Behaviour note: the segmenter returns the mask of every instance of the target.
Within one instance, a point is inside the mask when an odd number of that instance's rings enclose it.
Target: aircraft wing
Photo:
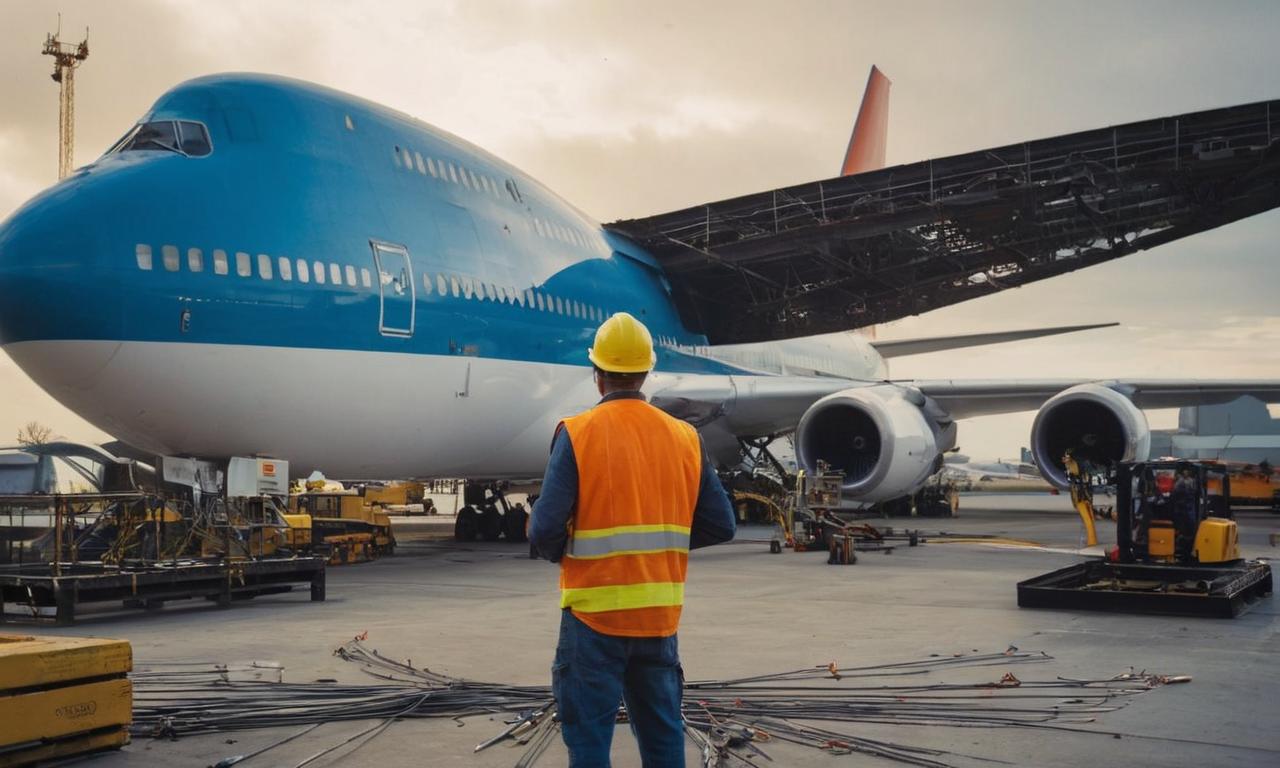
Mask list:
[[[1280,380],[1147,380],[1143,379],[949,380],[864,381],[825,377],[767,376],[726,376],[679,380],[650,392],[650,402],[675,416],[688,420],[696,426],[736,438],[748,438],[792,432],[809,406],[824,396],[850,388],[882,386],[898,387],[911,394],[936,418],[948,420],[1033,410],[1061,391],[1080,384],[1097,383],[1127,395],[1138,408],[1152,409],[1223,403],[1248,395],[1266,402],[1280,402]]]
[[[1280,142],[1270,116],[1280,114],[1280,99],[1131,123],[797,185],[607,225],[652,253],[670,286],[687,328],[706,334],[710,344],[756,342],[845,330],[891,321],[1097,264],[1244,218],[1280,206]]]

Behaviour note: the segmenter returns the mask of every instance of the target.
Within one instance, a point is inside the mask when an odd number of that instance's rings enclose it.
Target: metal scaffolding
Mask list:
[[[1144,121],[788,187],[608,225],[645,247],[662,267],[687,326],[705,333],[712,344],[762,341],[871,326],[1086,267],[1225,224],[1280,205],[1280,132],[1273,123],[1280,114],[1279,100]]]

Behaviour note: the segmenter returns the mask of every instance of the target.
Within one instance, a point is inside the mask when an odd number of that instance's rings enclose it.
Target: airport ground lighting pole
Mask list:
[[[60,41],[60,22],[59,31],[47,36],[42,53],[55,57],[55,68],[51,78],[60,85],[59,128],[59,158],[58,179],[65,178],[73,167],[74,137],[74,71],[89,55],[87,43],[88,28],[84,40],[77,44],[64,43]]]

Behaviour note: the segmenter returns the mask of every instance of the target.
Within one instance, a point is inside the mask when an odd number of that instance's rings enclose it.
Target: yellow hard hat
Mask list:
[[[588,352],[588,358],[600,370],[615,373],[641,373],[650,371],[656,362],[651,335],[645,325],[628,313],[620,312],[608,318],[597,330],[593,346]]]

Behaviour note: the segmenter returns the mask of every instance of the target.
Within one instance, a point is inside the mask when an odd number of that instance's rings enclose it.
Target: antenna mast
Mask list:
[[[86,28],[85,39],[78,44],[62,43],[59,38],[61,29],[61,17],[59,13],[59,27],[57,33],[47,35],[42,54],[55,57],[55,67],[51,79],[60,84],[59,133],[59,160],[58,179],[65,178],[73,167],[74,133],[74,71],[89,55],[87,42],[88,28]]]

